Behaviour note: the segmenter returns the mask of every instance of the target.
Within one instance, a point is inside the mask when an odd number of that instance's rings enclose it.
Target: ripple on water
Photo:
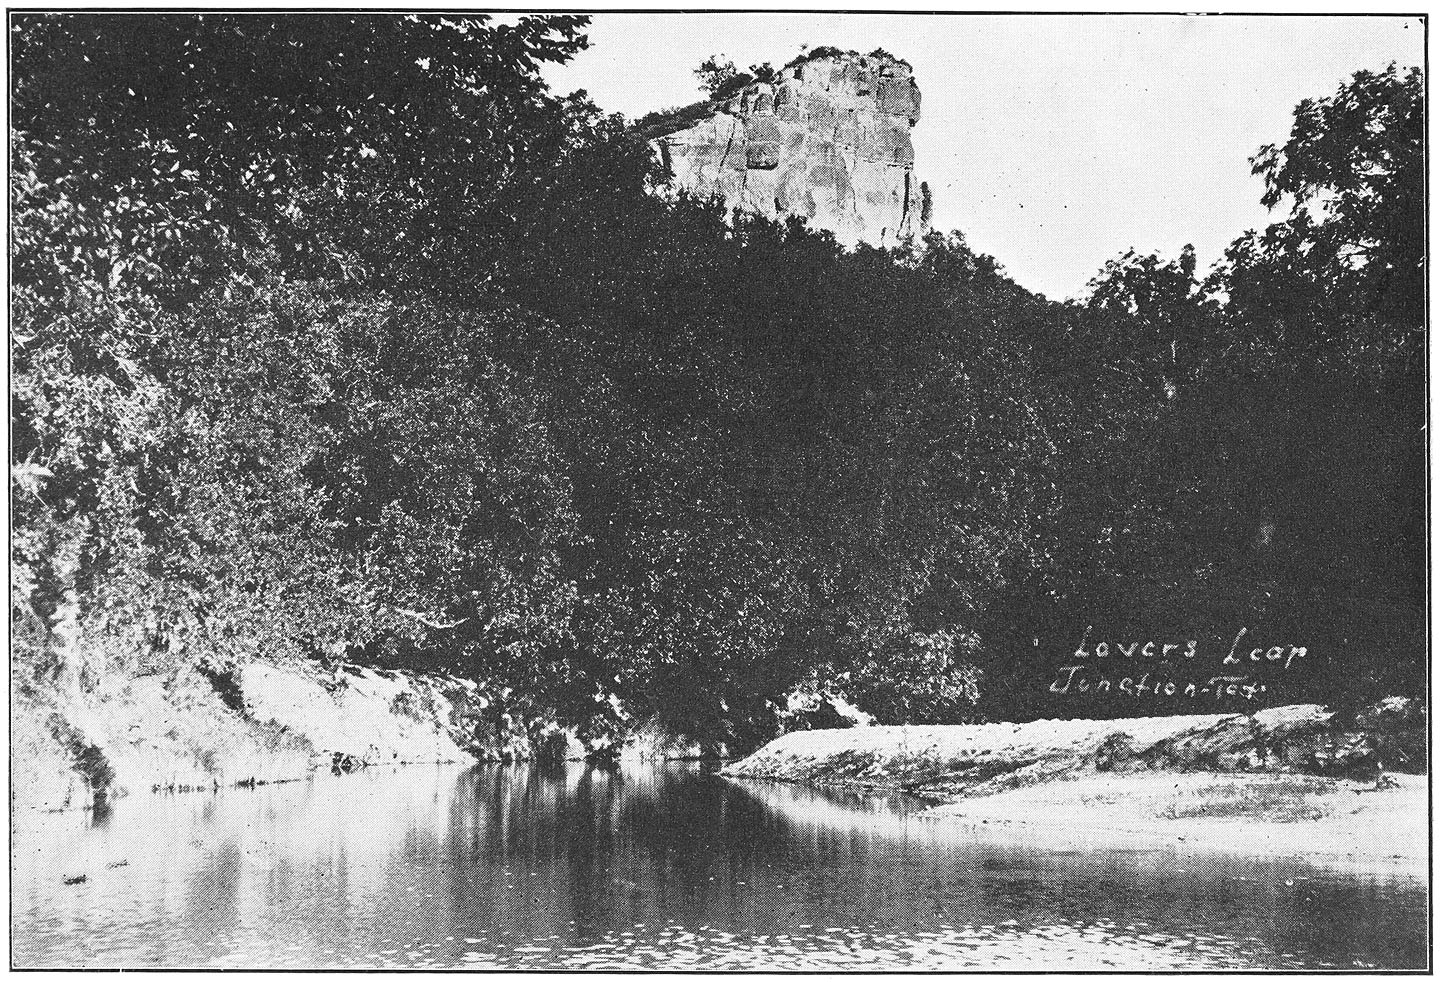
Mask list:
[[[12,863],[12,958],[17,966],[305,968],[750,969],[808,970],[949,968],[1191,970],[1226,968],[1424,967],[1427,923],[1425,885],[1334,874],[1291,863],[1209,855],[1202,862],[1179,850],[1054,851],[913,817],[913,806],[782,786],[738,784],[685,768],[659,768],[640,774],[513,767],[418,769],[225,794],[122,801],[99,825],[18,815]]]

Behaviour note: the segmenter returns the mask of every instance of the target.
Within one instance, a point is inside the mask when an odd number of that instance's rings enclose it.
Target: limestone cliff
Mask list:
[[[671,172],[672,186],[701,196],[719,195],[731,209],[737,207],[772,218],[805,217],[813,227],[831,230],[842,243],[893,246],[910,234],[918,238],[928,229],[928,192],[915,177],[910,130],[919,119],[921,97],[908,64],[890,56],[828,52],[790,63],[771,81],[752,81],[713,100],[642,122],[642,130]]]

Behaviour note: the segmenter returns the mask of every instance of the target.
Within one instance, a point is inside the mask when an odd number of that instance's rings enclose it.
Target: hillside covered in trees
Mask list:
[[[749,748],[802,720],[787,709],[793,693],[841,696],[883,723],[1226,711],[1308,700],[1349,706],[1387,694],[1423,695],[1426,668],[1423,86],[1418,70],[1364,71],[1297,107],[1289,138],[1254,157],[1275,224],[1240,237],[1208,273],[1188,250],[1175,259],[1126,253],[1098,272],[1086,302],[1054,303],[1025,291],[955,232],[891,250],[843,250],[827,235],[652,193],[665,174],[625,120],[545,89],[538,68],[583,50],[585,18],[537,15],[506,27],[479,16],[15,14],[12,18],[11,283],[12,678],[17,702],[47,706],[87,697],[102,676],[159,675],[259,658],[445,671],[503,686],[519,715],[537,706],[592,739],[647,721],[707,743]],[[1088,644],[1174,643],[1153,664],[1183,677],[1187,641],[1224,652],[1236,635],[1307,649],[1301,664],[1246,664],[1266,692],[1231,702],[1052,691],[1089,627]]]

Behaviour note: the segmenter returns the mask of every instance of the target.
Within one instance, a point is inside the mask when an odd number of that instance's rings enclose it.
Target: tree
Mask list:
[[[513,27],[451,16],[25,15],[15,29],[18,134],[12,151],[15,607],[37,640],[32,676],[43,679],[72,626],[152,661],[253,649],[447,668],[508,684],[592,735],[643,717],[734,750],[772,735],[794,686],[824,686],[886,720],[946,722],[1001,712],[1037,625],[1065,627],[1080,608],[1138,620],[1201,611],[1233,622],[1237,594],[1311,612],[1327,639],[1357,614],[1404,607],[1385,643],[1402,666],[1423,516],[1415,505],[1417,372],[1395,353],[1415,350],[1409,259],[1391,226],[1415,208],[1414,148],[1392,146],[1359,169],[1373,184],[1348,190],[1324,106],[1265,172],[1309,205],[1236,246],[1202,290],[1191,249],[1175,260],[1126,253],[1097,274],[1088,303],[1057,305],[1027,293],[956,233],[899,250],[841,249],[832,236],[649,192],[650,148],[583,99],[550,96],[535,69],[583,44],[578,18],[528,18]],[[1376,76],[1357,89],[1370,103],[1360,137],[1405,133],[1413,83]],[[756,78],[715,57],[699,73],[723,91]]]
[[[27,631],[21,678],[42,681],[57,670],[71,677],[193,668],[197,661],[265,651],[275,656],[425,657],[489,677],[549,680],[572,589],[555,558],[573,528],[566,490],[530,385],[489,354],[506,315],[414,298],[419,286],[438,295],[437,274],[502,254],[509,215],[600,128],[588,107],[547,97],[535,69],[582,46],[579,18],[532,19],[492,28],[485,18],[32,15],[14,23],[16,101],[11,190],[14,286],[12,482],[19,492],[12,609]],[[83,652],[100,668],[78,667],[68,653]]]
[[[1226,295],[1227,322],[1247,328],[1230,339],[1262,356],[1282,348],[1302,352],[1319,366],[1331,364],[1370,373],[1398,369],[1413,374],[1421,356],[1424,301],[1424,83],[1418,69],[1402,71],[1393,64],[1381,73],[1358,72],[1330,98],[1300,102],[1289,139],[1283,146],[1267,145],[1252,159],[1253,171],[1265,179],[1264,203],[1273,209],[1289,202],[1288,214],[1261,233],[1252,232],[1234,242],[1210,281],[1210,290]]]
[[[1256,482],[1261,504],[1253,519],[1273,526],[1266,573],[1324,600],[1305,603],[1336,652],[1331,685],[1356,697],[1415,687],[1423,672],[1425,526],[1424,259],[1425,115],[1423,79],[1418,69],[1401,70],[1393,64],[1381,72],[1357,71],[1332,97],[1300,102],[1287,143],[1263,147],[1252,163],[1266,183],[1265,203],[1274,209],[1290,202],[1282,220],[1236,241],[1210,280],[1226,299],[1221,323],[1230,356],[1222,363],[1233,385],[1285,394],[1256,409],[1257,431],[1270,437],[1256,449],[1255,470],[1273,478]]]
[[[1300,102],[1289,139],[1283,146],[1265,145],[1252,160],[1253,172],[1265,179],[1264,205],[1273,209],[1288,199],[1291,203],[1287,225],[1295,238],[1288,251],[1305,257],[1305,261],[1359,312],[1373,314],[1406,331],[1418,331],[1424,293],[1424,124],[1424,83],[1418,67],[1402,71],[1393,63],[1381,72],[1359,71],[1330,98]]]
[[[1085,303],[1097,326],[1091,341],[1108,346],[1112,357],[1134,364],[1149,375],[1153,391],[1162,391],[1173,399],[1178,381],[1190,375],[1198,365],[1205,336],[1205,297],[1196,275],[1196,257],[1193,246],[1186,244],[1178,260],[1166,262],[1157,255],[1141,256],[1131,250],[1111,261],[1089,282],[1090,296]]]
[[[1101,385],[1076,414],[1078,439],[1067,439],[1056,576],[1066,633],[1077,636],[1086,623],[1147,625],[1184,622],[1219,639],[1228,623],[1310,638],[1317,656],[1301,677],[1271,680],[1275,699],[1362,700],[1395,691],[1415,692],[1423,670],[1423,376],[1418,358],[1423,320],[1422,100],[1418,72],[1358,73],[1331,98],[1301,102],[1288,143],[1262,148],[1252,163],[1266,182],[1265,205],[1286,207],[1282,220],[1238,239],[1201,285],[1197,284],[1192,253],[1174,262],[1129,253],[1102,269],[1083,308],[1075,308],[1074,336],[1101,358]]]
[[[707,58],[694,70],[694,74],[700,82],[700,88],[713,98],[734,84],[740,75],[733,61],[720,55],[712,55]]]
[[[582,142],[596,116],[587,103],[550,97],[537,71],[541,65],[564,60],[584,47],[584,17],[523,17],[514,25],[496,25],[486,16],[152,14],[144,15],[22,14],[11,29],[14,76],[12,127],[34,153],[39,181],[82,201],[107,202],[134,258],[121,275],[152,273],[154,265],[186,274],[167,278],[193,287],[236,268],[241,257],[270,249],[293,277],[384,280],[390,288],[421,278],[464,285],[482,283],[509,246],[522,206],[542,194]],[[241,248],[217,254],[201,244],[221,231]],[[85,242],[81,250],[103,252],[105,244]],[[456,250],[457,232],[469,240]]]

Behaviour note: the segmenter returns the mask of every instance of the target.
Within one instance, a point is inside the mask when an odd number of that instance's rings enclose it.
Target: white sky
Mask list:
[[[972,247],[993,254],[1020,284],[1056,299],[1078,295],[1104,262],[1130,248],[1174,257],[1187,242],[1195,244],[1203,270],[1244,230],[1267,224],[1260,178],[1251,176],[1248,161],[1261,144],[1286,140],[1293,108],[1301,98],[1328,96],[1356,69],[1423,64],[1424,28],[1419,18],[1301,16],[828,14],[598,14],[592,18],[590,50],[545,74],[556,92],[586,89],[601,108],[635,118],[653,109],[692,102],[700,96],[692,71],[709,54],[725,54],[742,67],[767,60],[779,67],[807,44],[868,51],[880,46],[913,63],[923,98],[922,118],[913,131],[917,175],[933,188],[936,228],[962,230]]]

